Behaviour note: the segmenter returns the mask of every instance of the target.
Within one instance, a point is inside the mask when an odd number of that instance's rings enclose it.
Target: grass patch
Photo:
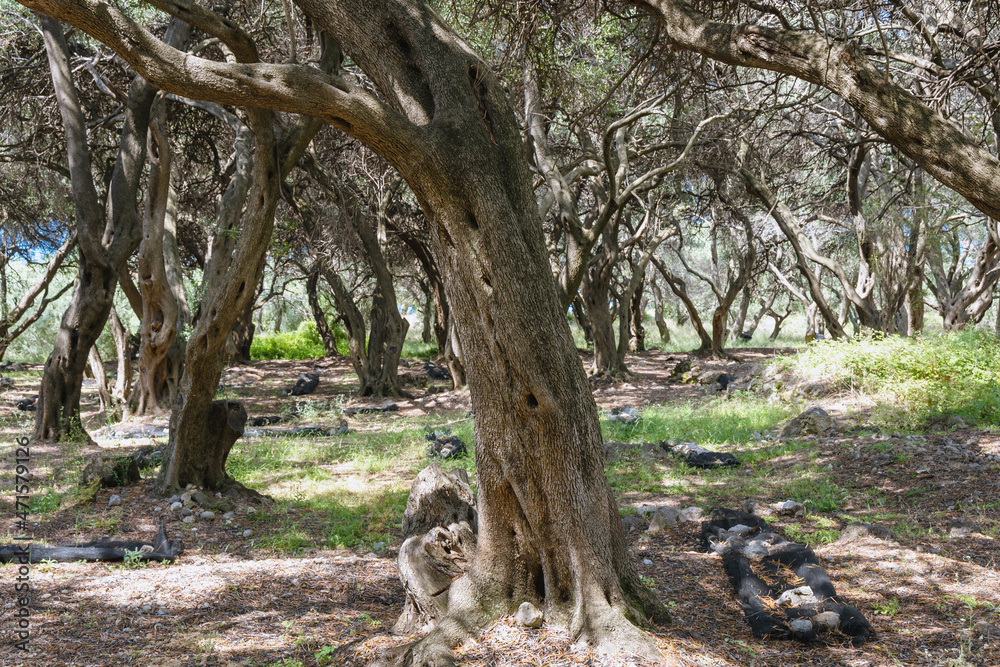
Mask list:
[[[754,396],[740,396],[728,400],[706,403],[690,402],[681,404],[652,406],[643,411],[641,422],[631,426],[613,422],[602,421],[602,429],[605,439],[623,441],[639,441],[656,442],[669,439],[680,439],[693,441],[701,445],[732,443],[744,443],[752,439],[753,435],[770,429],[796,413],[795,407],[785,404],[770,404]]]
[[[848,342],[826,341],[812,345],[793,357],[787,357],[776,362],[800,377],[832,383],[836,386],[872,396],[887,408],[877,412],[897,428],[918,428],[953,415],[975,422],[994,425],[1000,424],[1000,341],[992,334],[976,327],[964,331],[911,338],[892,336],[879,340],[865,338]]]

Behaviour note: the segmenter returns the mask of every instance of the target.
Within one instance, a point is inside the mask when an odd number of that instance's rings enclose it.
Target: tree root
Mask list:
[[[622,581],[622,588],[628,601],[623,604],[612,604],[596,594],[588,603],[561,610],[546,609],[547,623],[565,628],[580,647],[589,646],[604,655],[631,655],[655,662],[663,657],[653,638],[643,629],[670,623],[671,619],[664,605],[647,588]],[[513,611],[521,601],[510,599],[499,605],[487,602],[497,598],[476,584],[466,575],[455,580],[450,591],[447,613],[425,637],[387,650],[374,662],[372,667],[453,667],[457,664],[452,648],[467,639],[476,637],[500,616]]]

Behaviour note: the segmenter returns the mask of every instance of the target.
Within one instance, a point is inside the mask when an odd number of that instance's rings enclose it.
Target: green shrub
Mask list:
[[[818,379],[869,395],[896,408],[914,426],[950,415],[958,415],[979,422],[1000,424],[1000,342],[993,334],[980,329],[970,328],[965,331],[911,338],[891,336],[881,340],[866,338],[849,342],[830,341],[813,345],[799,354],[791,363],[794,371],[801,376]]]
[[[255,360],[268,359],[289,359],[293,360],[323,357],[325,353],[325,348],[316,328],[315,321],[307,320],[302,322],[295,331],[260,335],[255,336],[251,346],[251,358]],[[334,335],[337,341],[338,351],[342,354],[347,354],[347,335],[341,328],[334,328]]]

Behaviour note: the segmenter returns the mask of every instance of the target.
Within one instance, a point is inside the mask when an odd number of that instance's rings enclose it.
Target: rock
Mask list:
[[[174,501],[170,506],[170,510],[175,512],[179,512],[183,507],[182,503],[178,501]]]
[[[813,632],[813,623],[808,619],[794,619],[788,624],[792,632],[793,636],[801,637],[805,637]]]
[[[948,536],[952,538],[962,537],[979,531],[979,526],[975,523],[960,521],[954,521],[949,524],[948,529]]]
[[[108,504],[109,507],[117,506],[122,504],[122,499],[119,495],[115,494],[109,497]]]
[[[813,593],[812,589],[808,586],[803,586],[784,591],[775,602],[780,606],[800,607],[803,606],[817,604],[819,601]]]
[[[186,516],[181,520],[185,523],[194,523],[195,519],[196,518],[192,515],[188,515],[190,516]]]
[[[301,396],[310,394],[314,392],[318,386],[319,382],[319,376],[314,373],[301,373],[295,384],[287,393],[292,396]]]
[[[1000,637],[1000,627],[993,625],[986,621],[978,621],[975,626],[975,633],[980,636],[993,638]]]
[[[37,410],[36,402],[38,397],[36,396],[32,396],[19,400],[14,403],[19,411],[29,411],[33,412]]]
[[[92,457],[90,462],[83,470],[81,484],[85,486],[97,482],[104,488],[123,486],[140,480],[139,468],[132,456],[108,457],[98,454]]]
[[[633,454],[637,453],[643,457],[652,460],[661,462],[667,460],[668,456],[666,452],[656,443],[643,442],[638,443],[632,442],[622,442],[609,440],[604,442],[604,448],[605,460],[609,462],[613,461],[623,456],[631,450]]]
[[[808,435],[822,435],[836,428],[836,422],[820,407],[815,405],[810,407],[794,418],[784,427],[781,434],[782,438],[793,438]]]
[[[163,458],[163,453],[162,448],[155,445],[147,445],[142,447],[132,454],[132,458],[134,459],[139,470],[142,470],[160,465]]]
[[[386,548],[386,543],[384,542],[375,542],[372,547],[375,552],[380,551]]]
[[[432,463],[418,474],[412,485],[402,520],[403,539],[414,535],[425,533],[438,526],[446,526],[464,521],[475,529],[476,523],[475,499],[468,483],[458,475],[447,474],[437,463]]]
[[[741,550],[744,556],[749,559],[755,561],[761,560],[770,554],[770,551],[764,543],[756,541],[753,541],[748,544]]]
[[[681,510],[679,516],[680,521],[689,522],[693,522],[701,520],[705,514],[704,510],[701,507],[693,506]]]
[[[200,513],[199,516],[202,520],[213,520],[217,517],[214,512],[207,510]]]
[[[533,628],[537,628],[541,626],[544,620],[542,612],[529,602],[523,602],[519,607],[515,617],[516,622],[524,627]]]
[[[255,532],[251,529],[247,529],[243,531],[242,536],[244,538],[249,538],[253,536]]]
[[[456,458],[467,456],[468,450],[464,442],[459,437],[448,435],[444,432],[435,430],[425,436],[429,443],[427,451],[429,457],[437,457],[445,459]]]
[[[878,524],[872,524],[859,522],[849,524],[842,532],[837,541],[839,543],[844,543],[856,541],[868,537],[874,537],[879,539],[896,540],[895,536],[890,529]]]
[[[817,614],[812,620],[813,625],[818,632],[829,632],[838,629],[840,622],[840,615],[835,612],[828,612],[830,611]]]
[[[683,376],[691,370],[691,359],[685,359],[678,362],[671,371],[670,378],[671,381],[681,381]]]
[[[639,531],[643,531],[647,529],[650,523],[636,515],[626,515],[622,517],[622,523],[626,532]]]
[[[680,518],[680,513],[675,507],[667,506],[662,506],[657,509],[652,516],[647,532],[654,533],[661,531],[666,527],[676,525]]]
[[[630,407],[615,407],[610,412],[609,421],[619,423],[626,425],[636,425],[642,420],[637,409]]]
[[[183,507],[179,510],[179,514],[183,517],[186,517],[193,516],[194,513],[190,508],[181,506]]]
[[[729,528],[728,531],[735,534],[745,538],[749,536],[754,530],[752,527],[742,524],[738,524]]]
[[[788,499],[786,502],[778,503],[773,506],[780,515],[801,517],[805,515],[805,505]]]

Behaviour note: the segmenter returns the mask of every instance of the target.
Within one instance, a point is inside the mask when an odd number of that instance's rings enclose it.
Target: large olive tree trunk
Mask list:
[[[553,282],[520,131],[500,82],[430,7],[415,0],[299,0],[298,5],[314,23],[339,40],[346,54],[368,74],[381,99],[343,77],[320,73],[307,65],[224,64],[174,52],[132,25],[109,4],[94,5],[95,0],[24,0],[43,10],[59,13],[108,44],[157,85],[231,104],[268,105],[321,118],[361,139],[385,157],[407,181],[430,222],[432,243],[464,350],[477,438],[479,541],[473,565],[448,590],[447,612],[432,632],[399,655],[399,662],[423,666],[449,664],[450,647],[527,600],[542,604],[549,623],[606,651],[659,655],[652,641],[635,624],[669,620],[665,608],[641,582],[627,551],[621,520],[603,469],[603,450],[597,411]],[[198,322],[189,345],[211,344],[200,336]],[[252,288],[252,284],[230,279],[226,289]],[[194,21],[204,9],[184,12]],[[264,204],[267,181],[257,190]]]

